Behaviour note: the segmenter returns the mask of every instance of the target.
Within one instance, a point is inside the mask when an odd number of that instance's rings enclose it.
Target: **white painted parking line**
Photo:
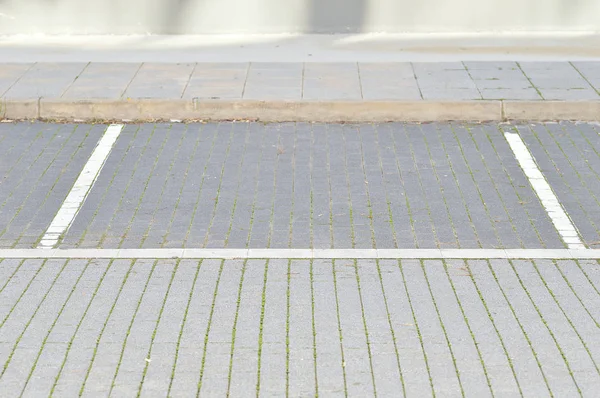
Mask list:
[[[520,136],[516,133],[505,133],[505,136],[516,158],[541,202],[562,239],[566,243],[568,248],[578,250],[585,249],[585,246],[581,240],[575,226],[572,222],[548,183],[536,164],[531,154]]]
[[[58,211],[38,246],[39,249],[50,249],[54,247],[62,235],[67,232],[82,205],[96,180],[118,137],[123,129],[123,125],[114,124],[109,126],[97,145],[84,167],[62,205]]]
[[[563,249],[328,249],[324,250],[316,249],[198,249],[147,248],[149,249],[0,249],[0,259],[7,258],[43,258],[126,259],[144,258],[159,259],[201,259],[205,258],[214,259],[600,259],[600,250],[594,249],[579,249],[575,250]]]

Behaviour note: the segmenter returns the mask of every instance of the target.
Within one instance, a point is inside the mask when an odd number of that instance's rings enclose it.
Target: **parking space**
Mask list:
[[[598,248],[600,244],[600,132],[597,124],[561,122],[542,124],[515,126],[515,129],[523,139],[534,157],[541,171],[556,194],[560,202],[573,222],[587,246],[591,248]]]
[[[563,248],[564,244],[516,160],[497,124],[405,124],[399,123],[355,125],[228,123],[203,124],[158,124],[126,125],[91,192],[60,247],[109,248],[209,247],[247,248]]]
[[[106,127],[101,125],[83,125],[28,123],[0,123],[0,248],[28,248],[37,244],[59,209]]]

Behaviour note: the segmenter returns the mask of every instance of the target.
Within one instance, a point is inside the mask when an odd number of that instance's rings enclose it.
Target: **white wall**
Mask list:
[[[361,32],[465,32],[532,31],[589,31],[600,32],[600,0],[90,0],[0,0],[0,34],[140,34],[271,33],[338,33]]]

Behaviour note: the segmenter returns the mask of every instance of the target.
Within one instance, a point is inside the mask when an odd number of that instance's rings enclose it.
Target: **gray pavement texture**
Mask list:
[[[596,124],[560,123],[512,125],[439,123],[422,125],[397,123],[353,125],[233,123],[183,124],[126,124],[89,195],[60,244],[60,248],[418,248],[566,248],[505,140],[503,131],[520,132],[588,247],[593,247],[598,243],[600,226],[598,167],[600,160],[600,137]],[[105,126],[97,125],[52,125],[37,123],[0,123],[0,248],[31,248],[37,245],[68,193]]]
[[[0,99],[124,99],[128,98],[189,99],[310,100],[566,100],[600,100],[600,62],[589,61],[567,62],[486,62],[466,61],[462,62],[331,63],[150,63],[0,63]]]
[[[391,397],[412,396],[595,397],[600,380],[600,266],[597,261],[459,260],[444,261],[288,260],[41,260],[1,260],[0,266],[0,395],[8,397],[79,396],[151,397],[226,396],[370,396]]]
[[[359,248],[481,248],[481,259],[424,260],[366,259],[122,259],[0,258],[0,397],[98,397],[351,396],[596,397],[600,382],[600,264],[597,260],[485,259],[486,248],[563,249],[565,245],[507,143],[504,132],[518,133],[587,247],[597,248],[600,230],[600,129],[595,123],[510,123],[350,124],[226,122],[220,123],[126,124],[67,233],[61,237],[58,248]],[[0,123],[0,248],[35,248],[66,198],[107,126],[82,124]]]

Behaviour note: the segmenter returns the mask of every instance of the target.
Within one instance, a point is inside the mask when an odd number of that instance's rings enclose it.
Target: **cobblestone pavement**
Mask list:
[[[0,123],[0,248],[12,258],[0,258],[0,397],[89,396],[207,396],[380,396],[457,396],[594,397],[600,383],[600,263],[583,255],[564,260],[567,239],[578,238],[584,248],[596,248],[600,218],[600,138],[598,126],[587,123],[503,124],[270,124],[249,123],[124,125],[111,149],[100,147],[108,125]],[[218,259],[152,257],[152,248],[220,248],[243,254]],[[320,258],[316,249],[312,259],[284,259],[277,248],[354,249],[362,258]],[[480,249],[466,258],[435,259],[409,251],[403,259],[385,259],[385,249]],[[39,247],[45,234],[58,226],[68,228],[55,248],[82,249],[80,258],[60,258],[60,250],[18,251]],[[97,259],[85,248],[130,248],[131,258]],[[522,249],[538,258],[499,259],[494,248]],[[249,254],[248,248],[265,250],[265,260]]]

